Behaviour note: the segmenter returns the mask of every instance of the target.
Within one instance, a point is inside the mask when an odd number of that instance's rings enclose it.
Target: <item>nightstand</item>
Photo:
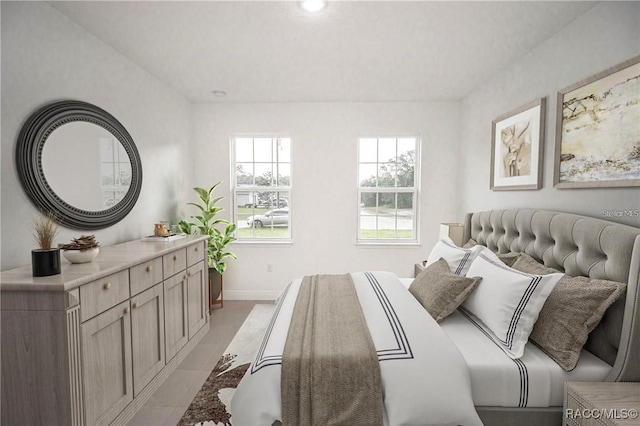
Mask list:
[[[414,278],[423,270],[425,269],[423,262],[419,263],[416,263],[414,266]]]
[[[632,425],[640,425],[640,419],[637,414],[640,409],[640,383],[633,382],[565,382],[563,420],[563,425],[573,426]]]

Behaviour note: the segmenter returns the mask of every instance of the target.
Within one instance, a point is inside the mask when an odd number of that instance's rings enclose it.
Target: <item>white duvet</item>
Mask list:
[[[379,358],[383,386],[385,418],[385,425],[482,425],[472,402],[470,378],[465,361],[457,348],[441,328],[393,274],[388,272],[351,273],[359,299]],[[231,421],[234,426],[249,426],[270,425],[281,418],[280,378],[282,354],[293,309],[301,281],[295,279],[281,296],[256,358],[238,386],[231,403]]]
[[[465,360],[470,374],[474,404],[478,407],[559,407],[563,405],[565,381],[604,381],[610,372],[612,367],[586,350],[582,350],[578,364],[572,371],[566,372],[553,360],[532,343],[528,342],[525,347],[524,355],[518,359],[513,359],[497,345],[481,321],[469,313],[457,310],[438,324],[457,347]],[[407,290],[414,279],[400,279]]]

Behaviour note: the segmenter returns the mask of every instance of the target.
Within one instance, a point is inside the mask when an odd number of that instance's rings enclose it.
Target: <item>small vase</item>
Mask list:
[[[60,250],[56,247],[51,249],[36,249],[32,250],[32,275],[35,277],[47,276],[60,274],[61,270],[60,255]]]

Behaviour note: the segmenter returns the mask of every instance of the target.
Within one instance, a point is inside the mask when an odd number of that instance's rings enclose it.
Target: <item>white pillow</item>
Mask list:
[[[495,341],[500,345],[511,358],[517,359],[523,355],[525,345],[541,310],[547,298],[557,283],[564,274],[560,273],[545,275],[534,275],[521,272],[494,261],[483,252],[477,256],[468,269],[467,275],[471,277],[478,276],[482,277],[482,281],[463,303],[462,307],[477,317],[491,332]]]
[[[463,248],[456,246],[454,242],[448,237],[442,237],[436,244],[429,255],[425,267],[427,267],[437,262],[440,258],[444,258],[447,262],[452,273],[459,275],[466,275],[473,261],[480,253],[484,253],[493,261],[502,263],[492,251],[485,246],[477,245],[471,248]]]

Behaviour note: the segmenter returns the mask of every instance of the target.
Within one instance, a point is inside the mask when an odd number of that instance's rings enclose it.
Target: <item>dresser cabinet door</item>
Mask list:
[[[206,285],[208,272],[204,265],[203,261],[187,269],[187,284],[188,306],[188,331],[190,340],[207,321],[207,310],[206,306],[208,301],[207,292],[208,285]]]
[[[85,413],[87,425],[108,425],[133,399],[131,344],[131,319],[129,301],[126,301],[97,316],[81,325],[82,340]]]
[[[159,284],[144,292],[131,298],[131,325],[132,341],[134,397],[162,370],[165,364],[165,350],[164,341],[165,337],[164,322],[164,297],[163,286]]]
[[[176,354],[188,341],[187,291],[187,287],[186,272],[173,276],[164,282],[165,325],[166,361],[171,360]]]

